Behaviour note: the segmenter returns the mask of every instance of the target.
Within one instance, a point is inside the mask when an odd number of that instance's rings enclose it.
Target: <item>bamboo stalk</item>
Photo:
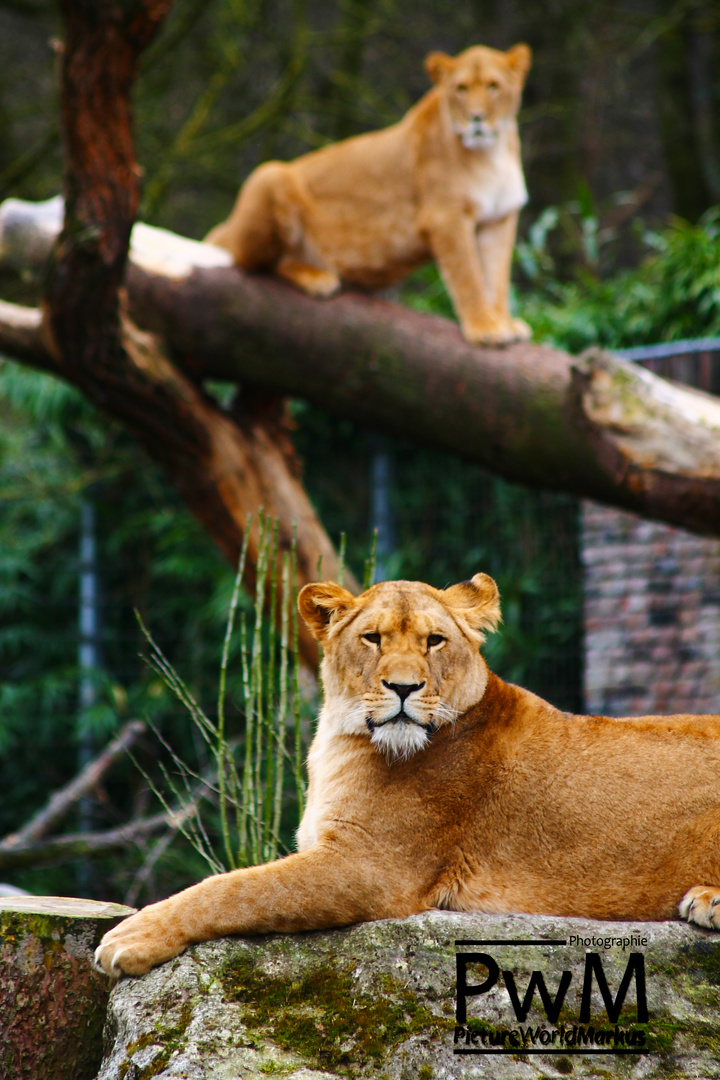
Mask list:
[[[267,849],[270,842],[270,833],[272,818],[274,775],[276,764],[274,732],[276,721],[276,700],[275,687],[277,607],[277,590],[278,574],[277,551],[279,522],[275,518],[272,528],[269,559],[270,573],[270,615],[268,629],[268,659],[266,679],[266,702],[265,713],[267,728],[267,750],[263,818],[263,848]]]
[[[299,671],[298,659],[299,653],[299,632],[297,602],[292,603],[292,648],[294,660],[293,671],[295,750],[294,767],[295,781],[300,819],[304,811],[305,803],[305,788],[302,775],[302,739],[300,709]],[[293,598],[297,597],[298,590],[297,581],[297,552],[296,537],[294,533],[291,551],[291,570],[292,590]]]
[[[223,842],[230,869],[236,869],[236,863],[232,848],[228,823],[226,796],[226,763],[228,751],[225,735],[225,704],[227,671],[230,642],[232,637],[239,596],[245,569],[250,533],[250,515],[248,515],[228,616],[221,660],[217,712],[218,716],[217,737],[217,766],[221,824]]]
[[[276,767],[272,830],[272,847],[271,858],[277,857],[279,842],[284,774],[288,685],[288,648],[289,626],[289,606],[292,600],[290,592],[290,559],[286,552],[283,557],[282,576],[282,589],[280,679],[280,696],[277,719]]]

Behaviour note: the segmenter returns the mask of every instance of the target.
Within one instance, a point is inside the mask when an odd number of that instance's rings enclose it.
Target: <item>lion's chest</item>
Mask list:
[[[478,225],[500,220],[524,206],[528,198],[524,177],[520,163],[509,151],[501,150],[490,159],[479,162],[469,175],[466,194],[475,209],[475,219]]]

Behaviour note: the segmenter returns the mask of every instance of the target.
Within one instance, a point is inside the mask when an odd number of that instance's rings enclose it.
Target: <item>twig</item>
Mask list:
[[[50,865],[74,860],[91,858],[107,852],[124,848],[153,832],[174,823],[174,818],[182,815],[162,813],[102,832],[71,834],[38,843],[25,843],[10,849],[0,850],[0,870]]]
[[[152,873],[157,862],[165,853],[177,834],[177,829],[169,828],[163,836],[158,839],[136,873],[127,892],[123,902],[127,907],[136,907],[140,893]]]
[[[125,725],[117,736],[97,758],[87,764],[71,782],[52,795],[45,807],[33,816],[31,820],[17,832],[7,835],[0,843],[0,852],[13,851],[37,841],[47,834],[65,817],[78,801],[95,787],[118,759],[131,748],[136,741],[146,730],[145,724],[138,720],[132,720]]]

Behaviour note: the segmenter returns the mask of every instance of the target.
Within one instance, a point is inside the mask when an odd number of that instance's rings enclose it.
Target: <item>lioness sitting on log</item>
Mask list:
[[[511,261],[519,210],[527,200],[516,120],[524,80],[530,65],[530,48],[520,43],[506,52],[480,46],[472,47],[453,58],[436,52],[426,58],[426,69],[435,86],[395,125],[320,149],[289,163],[267,162],[254,171],[243,186],[230,217],[210,232],[206,241],[230,250],[237,264],[249,270],[271,269],[311,295],[329,296],[339,288],[342,279],[366,288],[385,287],[435,257],[468,341],[487,344],[502,344],[531,337],[527,324],[510,316],[508,301]]]
[[[181,952],[188,944],[225,935],[316,929],[423,912],[431,908],[498,913],[521,912],[609,919],[666,919],[676,913],[699,925],[720,930],[720,716],[643,717],[623,720],[565,714],[526,690],[503,682],[489,671],[478,650],[485,631],[494,629],[500,618],[498,590],[491,577],[478,573],[471,581],[442,590],[405,580],[378,584],[356,598],[335,583],[308,584],[299,595],[300,612],[323,647],[322,679],[326,697],[310,752],[307,807],[298,832],[298,852],[272,863],[212,877],[130,917],[106,934],[96,954],[106,972],[139,974]]]

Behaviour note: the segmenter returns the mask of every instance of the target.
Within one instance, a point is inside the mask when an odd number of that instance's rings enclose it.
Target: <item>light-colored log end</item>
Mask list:
[[[93,967],[93,952],[103,934],[132,910],[122,905],[75,898],[13,895],[0,898],[0,1028],[1,1036],[0,1076],[38,1080],[94,1080],[102,1057],[102,1034],[111,981]]]

